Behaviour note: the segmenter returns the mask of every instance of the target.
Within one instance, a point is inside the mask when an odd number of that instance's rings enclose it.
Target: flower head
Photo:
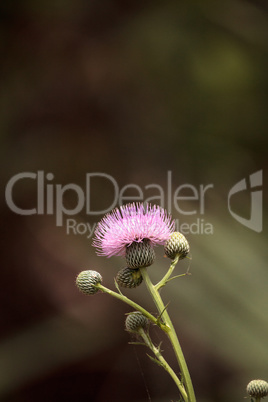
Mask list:
[[[98,224],[95,231],[95,236],[93,242],[93,246],[97,248],[98,255],[103,255],[109,257],[114,255],[125,256],[126,252],[126,248],[135,242],[140,243],[145,239],[149,240],[152,245],[164,244],[174,230],[175,223],[165,210],[159,206],[147,204],[145,208],[142,203],[132,203],[115,209],[106,215]]]
[[[256,380],[252,380],[247,386],[247,393],[251,396],[259,399],[262,398],[263,398],[268,395],[268,384],[267,382],[263,380],[258,379]]]

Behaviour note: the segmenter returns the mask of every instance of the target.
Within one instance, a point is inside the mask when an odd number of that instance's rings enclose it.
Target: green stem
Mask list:
[[[162,366],[169,374],[174,381],[185,401],[186,399],[187,401],[187,395],[185,389],[183,385],[173,370],[164,358],[161,353],[159,347],[158,348],[152,343],[151,339],[147,333],[145,332],[143,328],[140,328],[139,331],[140,336],[142,337],[146,346],[153,352],[156,357],[156,362]]]
[[[159,284],[164,283],[161,281],[155,286],[153,285],[147,272],[147,268],[140,268],[142,275],[147,287],[162,318],[166,326],[170,328],[166,331],[174,350],[181,372],[183,380],[186,390],[188,397],[184,398],[184,402],[196,402],[196,400],[190,375],[188,369],[181,347],[171,320],[162,300],[158,291],[159,288],[164,285],[159,286]],[[170,268],[168,272],[173,271],[175,264],[174,266],[175,259],[171,265],[172,269]],[[167,280],[167,275],[165,275],[166,280]]]
[[[169,329],[166,325],[162,323],[145,309],[141,306],[120,293],[115,292],[99,283],[99,284],[96,285],[97,288],[103,292],[108,294],[126,303],[132,307],[136,310],[140,311],[143,315],[147,317],[150,321],[156,325],[158,325],[163,331],[167,333]]]
[[[169,279],[176,265],[179,260],[179,256],[178,254],[172,262],[167,272],[163,278],[154,286],[156,290],[158,290],[164,286],[166,286],[165,285]]]

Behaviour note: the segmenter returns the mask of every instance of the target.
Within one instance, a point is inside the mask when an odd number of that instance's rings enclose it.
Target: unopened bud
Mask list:
[[[173,232],[170,236],[168,240],[166,242],[164,247],[165,253],[169,258],[173,260],[177,255],[179,255],[179,259],[182,259],[186,257],[190,250],[189,244],[187,240],[183,234],[179,232]]]
[[[138,311],[136,311],[129,314],[128,315],[125,322],[125,326],[127,331],[130,332],[139,333],[140,328],[141,329],[145,330],[147,329],[149,324],[149,320],[140,312]]]
[[[116,280],[118,284],[122,287],[129,288],[134,288],[138,286],[142,283],[143,279],[139,269],[132,269],[128,267],[122,269],[117,273]]]
[[[258,379],[256,380],[252,380],[247,386],[247,393],[251,396],[257,398],[262,398],[268,395],[268,384],[267,382],[263,380]]]
[[[98,272],[90,270],[85,270],[87,271],[83,271],[77,276],[76,280],[76,284],[80,291],[85,294],[88,295],[92,295],[98,292],[98,287],[97,289],[96,285],[102,282],[102,277]]]

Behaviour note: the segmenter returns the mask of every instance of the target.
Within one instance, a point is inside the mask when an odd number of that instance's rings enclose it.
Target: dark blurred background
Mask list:
[[[120,189],[131,183],[143,188],[145,199],[158,194],[154,188],[145,190],[145,185],[156,184],[164,188],[166,209],[168,205],[167,176],[171,171],[173,190],[186,182],[199,190],[199,186],[213,184],[205,198],[204,214],[200,214],[198,202],[191,201],[180,204],[184,211],[197,210],[196,214],[180,215],[172,202],[171,211],[175,219],[190,225],[198,222],[209,223],[213,229],[212,235],[192,231],[187,235],[191,248],[191,259],[180,262],[176,272],[183,273],[190,267],[192,275],[172,281],[162,293],[179,336],[199,402],[244,401],[246,384],[255,377],[268,380],[267,233],[265,226],[267,195],[264,191],[267,167],[267,50],[268,46],[267,1],[188,2],[184,1],[131,1],[39,0],[7,1],[0,4],[1,66],[0,105],[1,167],[1,282],[0,397],[3,402],[60,401],[111,401],[160,402],[178,400],[178,393],[170,378],[148,359],[145,348],[128,344],[132,339],[124,330],[125,314],[130,308],[102,293],[88,298],[75,288],[75,277],[82,269],[95,269],[103,275],[105,285],[114,288],[113,278],[124,265],[123,258],[98,257],[86,234],[67,233],[66,215],[62,226],[56,226],[55,214],[20,215],[10,210],[4,196],[7,182],[18,173],[39,171],[54,174],[45,183],[53,186],[74,183],[86,192],[86,174],[101,172],[114,178]],[[257,232],[239,223],[228,211],[228,193],[236,183],[258,171],[263,171],[263,232]],[[113,184],[105,178],[95,177],[90,194],[91,211],[102,211],[114,201]],[[13,197],[15,204],[24,209],[37,208],[37,181],[23,178],[14,185]],[[250,191],[244,191],[232,197],[232,207],[237,215],[250,219]],[[155,312],[143,283],[137,290],[125,290],[126,294]],[[160,278],[168,267],[162,248],[157,248],[158,260],[150,270],[153,280]],[[71,219],[93,226],[104,214],[89,215],[84,208]],[[75,208],[77,198],[71,189],[64,194],[64,208]],[[171,347],[164,341],[165,355],[175,367]],[[152,327],[153,340],[158,344],[163,336]],[[138,192],[130,188],[127,193],[133,201]]]

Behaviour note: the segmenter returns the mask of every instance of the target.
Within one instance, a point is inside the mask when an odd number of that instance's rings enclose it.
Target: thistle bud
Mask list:
[[[87,295],[92,295],[98,292],[99,289],[95,286],[98,284],[102,282],[102,277],[98,272],[90,270],[85,270],[87,271],[83,271],[77,276],[76,280],[76,284],[79,290],[83,293]]]
[[[164,248],[166,256],[173,260],[177,255],[179,255],[179,259],[182,259],[186,257],[190,250],[189,244],[187,240],[183,234],[179,232],[174,232],[170,235],[169,239],[166,242]]]
[[[132,269],[136,269],[149,266],[152,265],[155,259],[155,253],[151,243],[149,239],[143,239],[143,241],[141,242],[136,242],[134,241],[130,246],[126,247],[126,258],[127,266]]]
[[[125,327],[128,332],[140,333],[139,332],[140,329],[146,330],[147,329],[149,324],[149,321],[141,312],[137,311],[136,311],[129,314],[128,315],[125,322]]]
[[[142,283],[143,279],[143,278],[139,270],[140,269],[132,269],[128,267],[122,269],[117,273],[116,280],[119,285],[119,286],[127,288],[134,288],[138,286]]]
[[[263,380],[258,379],[256,380],[251,380],[247,386],[247,393],[251,396],[255,398],[262,398],[268,395],[268,384],[267,382]]]

